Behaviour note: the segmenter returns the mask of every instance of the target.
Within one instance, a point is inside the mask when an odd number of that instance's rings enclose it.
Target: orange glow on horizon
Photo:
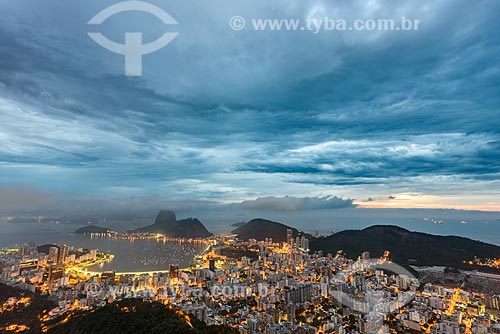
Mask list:
[[[418,193],[401,193],[393,196],[394,198],[375,199],[368,201],[358,201],[353,203],[356,204],[361,208],[399,208],[403,209],[407,208],[424,209],[445,209],[468,210],[473,210],[495,212],[500,212],[500,203],[490,202],[491,198],[485,198],[483,203],[479,201],[483,198],[477,198],[470,196],[446,196],[430,195]]]

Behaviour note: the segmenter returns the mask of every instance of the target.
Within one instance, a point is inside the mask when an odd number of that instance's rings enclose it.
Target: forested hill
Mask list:
[[[456,236],[442,236],[410,231],[396,226],[378,225],[359,230],[346,230],[324,238],[312,239],[310,245],[311,251],[321,250],[326,253],[330,252],[334,253],[342,249],[349,257],[355,258],[365,251],[369,251],[372,257],[381,257],[386,249],[391,252],[391,260],[402,265],[411,264],[422,266],[446,266],[465,269],[474,269],[467,262],[476,256],[480,258],[500,258],[500,247],[482,242]]]
[[[287,229],[292,229],[294,239],[300,232],[296,229],[278,222],[271,221],[266,219],[258,218],[252,220],[245,224],[240,226],[236,229],[231,232],[237,234],[239,239],[245,240],[254,239],[261,241],[267,238],[272,238],[276,242],[285,242],[287,239]]]
[[[125,299],[107,305],[92,311],[88,311],[71,317],[68,321],[59,323],[47,331],[48,334],[61,334],[65,333],[78,334],[109,334],[113,333],[128,334],[172,334],[176,333],[189,334],[236,334],[237,332],[230,327],[222,326],[207,326],[202,322],[191,316],[187,316],[180,311],[158,302],[144,302],[138,299]]]

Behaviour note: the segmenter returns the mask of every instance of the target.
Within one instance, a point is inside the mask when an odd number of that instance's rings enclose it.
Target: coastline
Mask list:
[[[115,255],[101,252],[103,254],[107,257],[105,260],[101,260],[93,263],[80,266],[75,266],[68,269],[67,268],[67,272],[73,271],[77,274],[82,274],[85,276],[92,275],[100,275],[104,272],[109,270],[98,271],[92,270],[87,270],[86,268],[110,262],[115,258]],[[151,275],[155,273],[168,273],[170,269],[161,269],[157,270],[137,271],[115,271],[115,275],[139,275],[146,274]],[[207,246],[192,258],[191,262],[195,261],[197,258],[202,257],[209,252],[210,248],[214,245],[215,241],[211,240],[207,242]],[[196,264],[191,265],[183,268],[179,268],[179,270],[189,270],[195,268]]]

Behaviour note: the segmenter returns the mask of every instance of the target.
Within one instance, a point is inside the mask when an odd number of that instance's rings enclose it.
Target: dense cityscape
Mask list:
[[[0,0],[0,267],[0,334],[500,334],[500,0],[212,0],[208,1],[164,0]]]
[[[99,308],[122,299],[139,298],[146,302],[159,301],[187,314],[187,319],[195,318],[209,325],[224,325],[235,329],[239,334],[338,333],[388,333],[421,332],[445,334],[473,333],[478,334],[500,332],[500,275],[466,272],[470,285],[465,288],[463,279],[454,285],[443,278],[447,275],[442,267],[417,268],[419,279],[406,269],[391,262],[390,250],[375,259],[366,251],[354,259],[347,258],[340,249],[336,254],[309,253],[309,239],[303,236],[294,237],[289,228],[285,242],[277,243],[271,239],[240,241],[232,234],[224,234],[195,242],[206,244],[205,250],[196,257],[191,267],[183,268],[173,265],[163,272],[146,273],[86,272],[86,266],[113,259],[114,255],[66,246],[25,244],[18,249],[4,250],[0,255],[1,271],[0,282],[20,289],[41,293],[58,306],[39,316],[43,324],[65,322],[74,312]],[[1,312],[9,312],[13,305],[29,304],[29,298],[9,298],[2,307]],[[29,327],[25,324],[5,324],[0,331],[20,332]],[[41,330],[46,332],[50,326],[42,325]],[[167,236],[151,235],[149,237],[162,238]]]

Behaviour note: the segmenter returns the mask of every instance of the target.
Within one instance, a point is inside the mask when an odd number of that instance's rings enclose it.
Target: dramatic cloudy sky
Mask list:
[[[0,197],[4,210],[19,208],[23,199],[38,208],[59,203],[72,207],[71,199],[144,202],[166,201],[239,203],[242,208],[272,208],[283,211],[359,206],[372,207],[414,207],[500,210],[500,26],[498,1],[417,0],[407,1],[348,0],[344,1],[236,0],[227,1],[150,0],[174,17],[178,24],[169,26],[147,13],[132,12],[114,16],[96,28],[85,24],[96,14],[118,0],[6,0],[0,3]],[[330,18],[350,20],[372,18],[419,18],[419,31],[334,31],[256,32],[249,28],[234,32],[227,23],[235,15],[251,18]],[[124,57],[101,48],[86,33],[97,30],[116,42],[124,41],[124,32],[144,32],[144,40],[153,41],[167,31],[178,32],[177,38],[165,48],[144,57],[143,77],[124,77]]]

